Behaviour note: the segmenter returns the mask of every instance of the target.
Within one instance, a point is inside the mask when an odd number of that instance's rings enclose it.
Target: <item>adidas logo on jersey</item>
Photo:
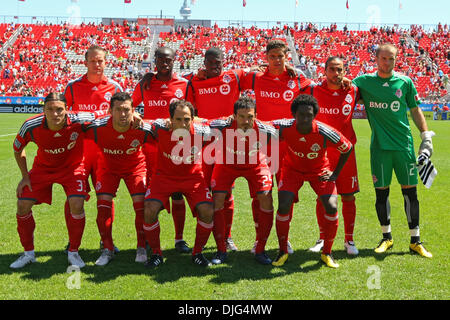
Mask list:
[[[335,93],[334,91],[333,96],[339,96],[339,95],[336,91]]]
[[[61,137],[61,133],[60,135],[57,131],[55,135],[53,136],[55,137]]]
[[[167,89],[168,88],[166,84],[164,84],[160,87],[163,89]]]
[[[389,84],[387,82],[382,85],[384,87],[389,87]]]
[[[92,91],[97,91],[98,89],[95,85],[92,89]]]
[[[122,134],[118,136],[117,139],[125,139],[125,138]]]
[[[299,141],[304,142],[306,142],[306,139],[303,137],[302,136],[299,140]]]

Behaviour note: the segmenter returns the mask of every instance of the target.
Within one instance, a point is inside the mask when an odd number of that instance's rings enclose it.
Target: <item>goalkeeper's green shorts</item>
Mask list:
[[[376,188],[390,186],[392,179],[392,173],[394,170],[398,183],[401,185],[418,185],[418,178],[415,154],[413,149],[406,151],[383,150],[376,148],[371,148],[371,169],[374,186]]]

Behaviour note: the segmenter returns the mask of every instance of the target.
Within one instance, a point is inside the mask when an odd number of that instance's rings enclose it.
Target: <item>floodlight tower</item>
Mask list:
[[[180,15],[182,16],[184,20],[187,20],[191,15],[191,10],[187,3],[187,0],[184,0],[184,2],[180,10]]]

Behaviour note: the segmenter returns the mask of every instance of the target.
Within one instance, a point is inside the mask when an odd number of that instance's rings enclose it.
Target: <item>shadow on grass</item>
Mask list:
[[[183,278],[212,276],[211,283],[233,283],[243,280],[261,280],[277,278],[296,273],[307,273],[326,267],[320,260],[320,254],[302,250],[296,250],[282,267],[274,267],[270,265],[261,265],[254,259],[254,255],[248,251],[229,252],[226,262],[220,265],[215,265],[209,268],[203,268],[192,263],[191,254],[180,254],[174,249],[164,250],[164,263],[155,269],[150,269],[141,264],[134,261],[136,253],[135,249],[121,250],[108,265],[101,267],[94,265],[100,254],[98,248],[90,250],[80,250],[80,255],[87,265],[80,271],[86,276],[86,280],[95,283],[101,283],[110,281],[122,276],[133,275],[146,275],[161,284],[173,282]],[[9,265],[18,258],[20,254],[6,254],[0,255],[0,275],[10,275],[14,273],[21,274],[23,279],[38,281],[48,279],[59,274],[66,274],[68,270],[67,255],[63,250],[36,252],[37,262],[18,270],[9,269]],[[355,259],[369,257],[374,257],[378,260],[384,260],[387,256],[409,254],[405,252],[389,252],[385,254],[375,254],[372,249],[361,249],[357,257],[350,256],[343,250],[334,251],[333,255],[337,261],[345,259]],[[204,253],[209,260],[214,256],[215,249],[207,248]],[[268,250],[267,254],[274,260],[278,254],[278,250]]]

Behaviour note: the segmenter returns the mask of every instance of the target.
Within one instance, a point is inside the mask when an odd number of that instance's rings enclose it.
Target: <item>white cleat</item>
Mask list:
[[[34,257],[34,253],[35,252],[31,253],[24,252],[19,258],[10,265],[10,268],[14,269],[18,269],[22,268],[28,264],[36,262],[35,255]]]
[[[287,248],[288,254],[293,254],[294,252],[294,250],[290,242],[288,240],[287,242]]]
[[[145,248],[139,247],[138,246],[136,253],[136,255],[135,262],[142,263],[146,262],[148,257],[147,256],[147,252]]]
[[[346,248],[347,254],[352,255],[358,255],[359,252],[355,245],[353,241],[349,241],[344,243],[344,247]]]
[[[69,251],[68,254],[68,261],[70,265],[75,266],[81,269],[82,268],[86,265],[85,264],[84,262],[77,251],[73,252]]]
[[[113,258],[114,256],[114,252],[108,249],[104,249],[103,248],[102,253],[98,259],[96,260],[95,265],[100,266],[104,266],[110,262]]]
[[[324,240],[322,239],[318,239],[320,240],[317,240],[315,245],[313,247],[309,248],[309,251],[312,252],[320,252],[322,249],[324,245]]]

